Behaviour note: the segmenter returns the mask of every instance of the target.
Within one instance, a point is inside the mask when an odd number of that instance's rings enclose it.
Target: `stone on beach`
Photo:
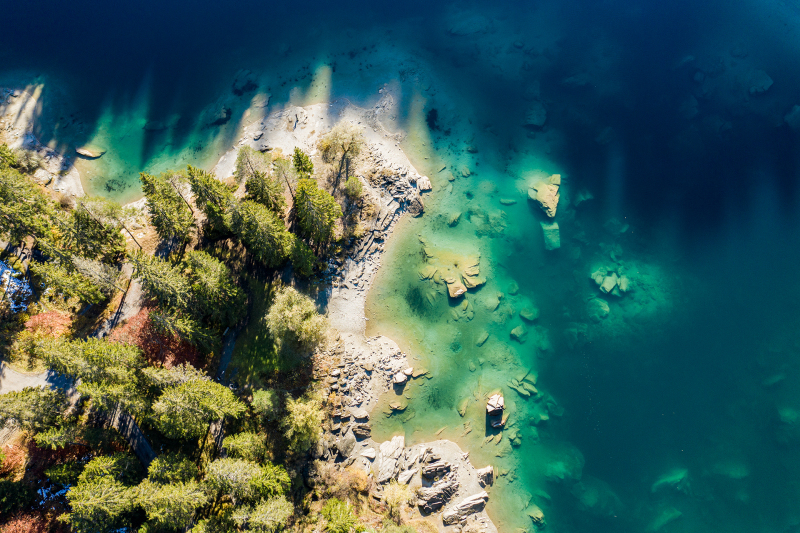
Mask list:
[[[483,510],[489,498],[488,494],[484,491],[466,498],[460,502],[452,509],[443,513],[442,520],[445,525],[451,525],[460,522],[470,515],[479,512]]]
[[[408,379],[408,375],[404,372],[398,372],[394,375],[393,379],[393,383],[396,385],[404,384],[406,383]]]

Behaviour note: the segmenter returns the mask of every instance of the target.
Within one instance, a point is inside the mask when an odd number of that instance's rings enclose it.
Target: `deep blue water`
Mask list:
[[[227,90],[240,67],[267,73],[274,107],[287,103],[291,88],[308,86],[306,73],[322,62],[333,65],[333,95],[369,102],[380,80],[412,88],[414,79],[435,71],[435,91],[428,91],[428,108],[438,108],[442,123],[461,127],[436,142],[439,151],[479,137],[482,161],[502,170],[535,139],[558,137],[547,155],[567,175],[571,192],[587,187],[595,197],[576,214],[590,244],[613,241],[602,225],[614,216],[636,229],[618,240],[628,257],[659,266],[669,290],[669,310],[654,318],[631,319],[623,330],[593,337],[593,342],[574,350],[555,340],[556,353],[541,370],[540,382],[567,408],[551,438],[571,441],[586,457],[584,473],[610,484],[626,506],[619,519],[599,516],[578,507],[567,485],[549,487],[553,501],[542,504],[555,531],[642,531],[663,508],[678,508],[683,516],[663,526],[663,531],[796,531],[800,525],[800,421],[787,416],[800,409],[798,281],[800,210],[798,134],[783,119],[800,100],[800,9],[792,2],[541,1],[530,2],[404,3],[351,2],[347,3],[183,2],[19,2],[2,8],[8,23],[0,37],[0,76],[19,71],[48,78],[44,96],[62,94],[84,123],[87,142],[103,113],[126,113],[145,91],[150,104],[147,119],[163,120],[173,112],[192,117]],[[542,259],[527,239],[504,242],[521,260],[508,262],[514,279],[526,278],[533,260],[542,274],[519,285],[535,294],[554,337],[570,320],[563,311],[580,307],[587,286],[569,287],[575,265],[562,254]],[[521,128],[519,119],[531,104],[526,90],[536,82],[549,113],[544,131]],[[649,490],[654,481],[675,466],[689,469],[690,492]],[[488,31],[455,36],[447,30],[464,14],[485,15]],[[752,71],[765,70],[775,83],[763,94],[750,94]],[[155,135],[146,138],[141,160],[130,164],[144,168],[163,140]],[[178,124],[175,144],[196,142],[189,126]],[[40,132],[44,140],[63,141],[45,126]],[[401,118],[410,107],[410,99],[399,102]],[[566,242],[571,220],[561,221]]]

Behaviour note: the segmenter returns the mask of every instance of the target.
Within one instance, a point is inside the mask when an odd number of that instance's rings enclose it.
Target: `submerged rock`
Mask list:
[[[765,93],[773,84],[773,80],[767,73],[762,70],[754,70],[749,74],[747,84],[748,82],[749,87],[748,91],[750,95],[756,95]]]
[[[598,323],[605,319],[610,314],[610,308],[607,302],[598,298],[593,298],[587,302],[587,313],[590,319],[595,322]]]
[[[467,288],[461,280],[457,278],[453,277],[449,277],[444,280],[447,285],[448,289],[448,293],[451,298],[458,298],[467,292]]]
[[[540,128],[544,126],[546,122],[547,116],[546,108],[542,102],[538,100],[532,101],[532,103],[525,116],[525,126]]]
[[[555,217],[560,195],[561,174],[555,174],[546,179],[534,182],[530,187],[528,191],[528,196],[530,200],[536,202],[547,216],[551,218]]]
[[[511,338],[517,341],[517,342],[524,343],[526,339],[527,334],[527,330],[524,325],[520,325],[511,330],[510,334]]]
[[[543,231],[544,242],[546,250],[555,250],[560,248],[560,232],[558,223],[553,221],[554,222],[540,222],[540,225]]]
[[[423,176],[417,179],[417,186],[420,192],[426,192],[432,190],[432,185],[429,178],[427,176]]]
[[[546,525],[545,517],[543,511],[535,504],[530,504],[530,506],[526,509],[526,513],[531,519],[535,527],[539,529],[544,528]]]
[[[492,466],[488,466],[482,469],[477,469],[476,472],[480,485],[483,487],[493,484],[494,480],[494,469]]]
[[[462,213],[460,211],[458,212],[454,212],[449,214],[448,217],[448,224],[451,228],[455,226],[459,223],[460,219]]]
[[[422,215],[424,210],[424,204],[421,198],[418,193],[413,193],[408,200],[407,206],[407,210],[413,217],[418,217]]]
[[[92,159],[97,159],[103,156],[107,152],[103,150],[98,150],[95,148],[84,147],[76,148],[76,153],[81,156],[85,158]]]

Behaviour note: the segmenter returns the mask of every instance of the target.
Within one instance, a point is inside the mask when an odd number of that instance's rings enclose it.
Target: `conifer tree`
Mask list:
[[[284,186],[282,182],[271,177],[266,172],[260,171],[256,171],[252,176],[247,179],[246,186],[246,198],[261,204],[281,218],[283,217],[286,204],[284,196]]]
[[[189,165],[187,172],[187,177],[193,193],[196,206],[205,214],[207,223],[213,231],[226,232],[228,228],[228,212],[234,200],[233,195],[223,183],[217,179],[210,173]]]
[[[317,262],[317,258],[313,252],[305,242],[293,235],[292,234],[291,253],[291,259],[295,272],[303,276],[307,277],[312,275]]]
[[[183,310],[190,308],[191,298],[191,288],[187,279],[181,275],[180,269],[161,259],[137,250],[128,256],[134,270],[132,275],[139,280],[148,296],[155,298],[161,307]]]
[[[121,231],[120,218],[122,214],[121,206],[115,202],[100,197],[88,197],[79,199],[75,208],[70,214],[70,218],[67,230],[67,240],[69,248],[79,255],[94,259],[99,259],[107,263],[113,263],[120,259],[126,248],[126,243]]]
[[[16,244],[26,237],[31,236],[38,239],[46,235],[49,231],[51,224],[52,208],[50,203],[42,193],[23,175],[14,169],[4,167],[0,172],[0,237]]]
[[[292,158],[293,165],[299,177],[304,178],[309,178],[313,175],[314,167],[310,157],[303,151],[299,148],[295,146]]]
[[[265,500],[254,506],[240,506],[236,508],[232,514],[232,521],[244,531],[256,533],[272,533],[279,531],[283,528],[294,511],[292,504],[287,500],[285,495]]]
[[[311,179],[301,179],[298,185],[295,201],[295,205],[302,234],[313,242],[315,246],[320,247],[326,244],[333,238],[336,221],[342,216],[341,208],[333,197],[325,191],[319,188],[315,180]]]
[[[60,265],[52,262],[40,263],[33,261],[29,266],[32,273],[40,278],[44,286],[52,289],[68,298],[75,297],[86,303],[95,304],[104,301],[107,296],[102,290],[89,279],[77,272],[71,271]]]
[[[281,264],[288,256],[291,251],[292,237],[281,220],[272,212],[262,205],[251,201],[244,201],[232,208],[231,225],[234,232],[258,261],[270,267],[275,267]]]
[[[290,286],[284,286],[277,291],[275,298],[265,317],[265,321],[274,340],[280,345],[285,345],[290,348],[299,348],[305,350],[312,349],[323,340],[328,325],[326,319],[318,313],[313,301]]]
[[[188,239],[194,219],[191,209],[178,190],[172,174],[166,173],[156,176],[141,172],[140,177],[143,192],[147,200],[147,205],[151,223],[161,238],[166,239],[174,237],[183,243]]]
[[[301,454],[305,453],[321,438],[324,415],[319,398],[309,395],[296,400],[289,398],[286,405],[288,414],[283,420],[284,433],[289,442],[289,449],[295,453]]]
[[[115,531],[127,524],[126,515],[133,509],[135,490],[108,476],[104,476],[88,482],[80,483],[70,489],[66,496],[71,506],[71,512],[63,516],[62,520],[70,524],[74,531],[81,533],[102,533]]]
[[[67,405],[65,393],[60,389],[53,389],[41,387],[27,387],[20,391],[13,391],[0,396],[0,427],[11,423],[24,430],[35,432],[43,431],[58,423]]]
[[[246,408],[227,387],[206,379],[197,379],[178,385],[166,388],[153,407],[156,425],[167,437],[185,439],[196,438],[204,434],[207,430],[210,422],[227,417],[237,418]]]
[[[295,196],[295,190],[299,176],[291,160],[287,158],[280,157],[274,160],[273,167],[276,179],[286,184],[293,199]]]
[[[157,330],[168,336],[176,336],[196,346],[201,347],[209,352],[213,351],[216,344],[214,334],[191,316],[167,309],[169,310],[151,312],[149,316]]]
[[[199,251],[194,251],[187,254],[184,259],[187,275],[192,283],[191,287],[193,298],[198,310],[196,314],[206,317],[212,322],[224,328],[233,325],[241,313],[244,303],[244,296],[242,292],[233,282],[233,276],[225,264],[205,252]]]
[[[148,525],[158,530],[183,531],[191,524],[196,511],[210,501],[206,488],[196,481],[181,482],[166,484],[159,484],[146,480],[137,487],[137,501],[147,513]]]

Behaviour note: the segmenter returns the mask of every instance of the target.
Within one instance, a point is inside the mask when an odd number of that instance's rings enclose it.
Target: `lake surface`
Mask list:
[[[235,7],[200,2],[120,6],[76,2],[61,6],[31,2],[4,8],[17,23],[0,40],[0,77],[44,84],[45,103],[40,129],[42,139],[66,146],[99,145],[109,152],[86,169],[90,191],[124,200],[136,198],[138,172],[195,164],[210,167],[235,139],[240,124],[285,106],[345,97],[365,106],[376,100],[382,84],[391,84],[399,95],[397,123],[408,135],[402,146],[434,184],[423,218],[404,220],[390,245],[368,303],[369,333],[390,335],[431,374],[380,405],[401,401],[405,411],[373,416],[376,439],[403,432],[411,443],[449,437],[468,449],[476,465],[494,464],[500,473],[488,510],[502,532],[533,528],[527,513],[535,504],[544,511],[550,531],[800,531],[800,329],[798,151],[800,88],[800,10],[793,2],[598,2],[554,1],[502,2],[305,5],[297,9],[244,2]],[[542,225],[551,221],[528,196],[529,186],[554,174],[562,176],[557,211],[561,248],[546,251]],[[484,418],[485,396],[496,388],[503,391],[510,417],[500,442]],[[476,264],[486,282],[455,301],[438,281]],[[590,275],[625,275],[630,289],[617,295],[603,293]],[[250,69],[258,87],[239,96],[230,90],[239,69]],[[225,125],[209,125],[221,106],[232,110]]]

